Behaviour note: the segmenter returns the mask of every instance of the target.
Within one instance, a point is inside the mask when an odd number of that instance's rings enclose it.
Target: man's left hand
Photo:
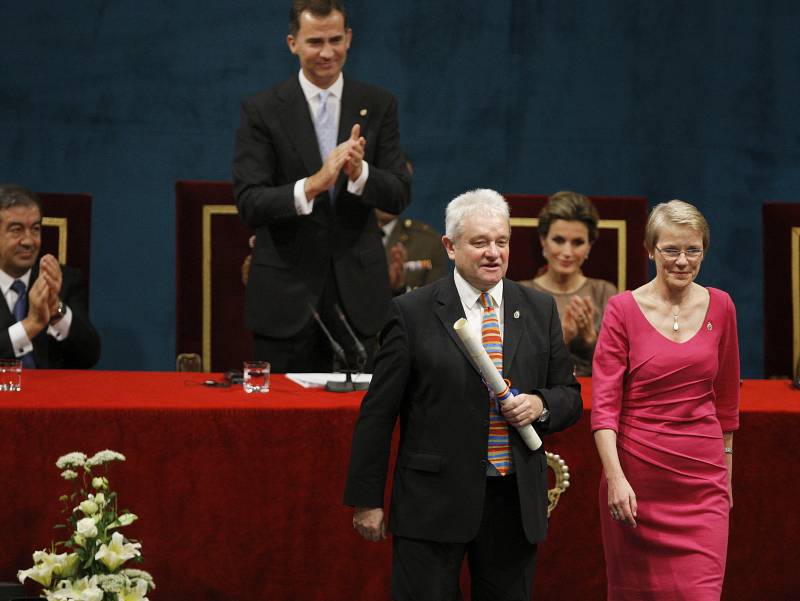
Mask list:
[[[348,157],[343,167],[344,172],[346,173],[351,181],[355,181],[360,177],[363,167],[363,161],[366,141],[364,137],[360,135],[360,124],[355,124],[351,131],[351,138],[347,141],[348,147]]]
[[[534,422],[542,413],[544,409],[544,405],[542,400],[538,395],[532,394],[520,394],[500,404],[501,412],[509,425],[519,428]]]
[[[51,316],[57,312],[60,301],[60,295],[62,283],[62,271],[57,259],[51,254],[46,254],[41,257],[40,262],[40,277],[44,278],[48,287],[48,305]]]

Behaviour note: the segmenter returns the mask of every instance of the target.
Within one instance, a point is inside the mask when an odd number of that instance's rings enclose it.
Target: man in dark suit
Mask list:
[[[387,274],[387,265],[373,211],[376,207],[398,215],[409,204],[410,179],[399,143],[396,100],[387,91],[344,78],[342,72],[352,36],[343,6],[336,0],[294,0],[290,13],[289,50],[300,58],[300,74],[243,101],[233,166],[234,193],[242,220],[256,231],[256,240],[245,300],[245,324],[254,334],[254,354],[273,363],[273,371],[331,371],[331,348],[312,319],[309,304],[316,309],[343,347],[355,347],[332,308],[338,303],[370,351],[376,334],[385,321],[390,295]]]
[[[477,190],[460,195],[447,206],[445,243],[448,255],[455,263],[454,275],[393,299],[388,323],[381,332],[381,344],[370,389],[364,399],[355,429],[344,503],[355,507],[353,525],[369,541],[386,537],[383,503],[393,426],[400,417],[400,440],[393,484],[389,529],[393,534],[392,600],[397,601],[460,600],[459,573],[464,554],[468,556],[474,601],[530,600],[537,545],[545,537],[547,525],[547,464],[544,449],[530,450],[514,428],[532,424],[541,435],[561,430],[576,422],[582,411],[580,392],[562,336],[554,299],[503,279],[508,265],[510,229],[506,200],[492,190]],[[491,333],[491,322],[503,341],[492,348],[488,337],[483,340],[502,364],[502,373],[520,393],[502,405],[501,414],[452,326],[463,316],[474,336]]]
[[[5,298],[0,304],[0,359],[20,358],[24,368],[89,368],[95,365],[100,356],[100,339],[88,318],[87,297],[79,271],[60,266],[56,258],[48,254],[39,259],[42,219],[41,202],[35,193],[16,185],[1,185],[0,190],[0,288]]]

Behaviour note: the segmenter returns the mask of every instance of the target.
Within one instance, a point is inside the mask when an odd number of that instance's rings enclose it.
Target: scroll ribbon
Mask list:
[[[455,331],[465,346],[469,355],[474,361],[483,379],[501,404],[514,396],[509,386],[497,369],[483,346],[482,342],[471,333],[466,318],[461,318],[452,325]],[[528,448],[535,451],[541,447],[542,442],[532,425],[529,424],[520,428],[516,428]]]

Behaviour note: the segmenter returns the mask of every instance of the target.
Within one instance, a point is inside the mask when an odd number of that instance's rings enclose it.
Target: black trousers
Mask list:
[[[341,308],[341,303],[332,273],[328,278],[317,308],[321,320],[330,332],[335,341],[341,345],[346,355],[346,363],[334,358],[334,354],[330,343],[317,322],[313,319],[295,336],[281,339],[262,336],[254,333],[253,344],[254,359],[270,361],[272,373],[280,373],[295,372],[300,373],[341,371],[346,369],[355,370],[359,367],[356,345],[334,308],[337,303]],[[363,369],[365,373],[371,372],[374,358],[377,336],[359,337],[367,352],[367,359]]]
[[[531,601],[537,545],[528,542],[523,531],[517,487],[516,475],[487,478],[486,493],[481,526],[475,539],[466,543],[444,543],[393,536],[392,589],[392,601],[461,601],[462,597],[459,584],[461,566],[466,553],[470,573],[472,601]]]

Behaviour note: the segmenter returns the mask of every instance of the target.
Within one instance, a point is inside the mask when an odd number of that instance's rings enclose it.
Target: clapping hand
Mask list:
[[[406,285],[405,272],[405,263],[407,259],[407,252],[405,247],[402,243],[398,242],[390,249],[389,256],[389,279],[391,290],[396,291],[404,289]]]
[[[356,181],[361,174],[363,166],[363,162],[366,140],[360,133],[360,124],[355,124],[352,129],[350,139],[344,143],[348,148],[348,157],[343,167],[344,172],[346,173],[351,181]]]
[[[565,342],[569,343],[573,338],[578,337],[589,345],[595,344],[597,334],[594,323],[595,319],[595,308],[592,300],[589,296],[583,297],[576,295],[570,299],[566,309],[562,326]]]

